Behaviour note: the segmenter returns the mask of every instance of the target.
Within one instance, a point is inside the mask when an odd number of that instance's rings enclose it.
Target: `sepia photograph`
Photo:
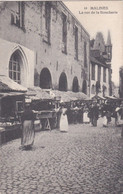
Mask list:
[[[56,1],[0,1],[0,194],[123,194],[123,1],[119,0],[95,1],[91,0],[75,1],[70,0]]]

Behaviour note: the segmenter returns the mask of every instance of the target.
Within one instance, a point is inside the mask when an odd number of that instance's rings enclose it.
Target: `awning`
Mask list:
[[[90,98],[92,99],[100,99],[105,100],[107,99],[99,95],[95,95]]]
[[[58,98],[58,97],[62,100],[60,101],[67,102],[79,100],[84,100],[88,98],[87,95],[81,92],[75,92],[69,91],[65,92],[65,91],[52,90],[52,94],[53,92],[56,98]]]
[[[11,92],[7,93],[3,92],[5,93],[0,93],[0,99],[4,98],[5,97],[18,96],[22,96],[23,95],[24,97],[24,93],[16,92]]]
[[[69,95],[67,92],[63,91],[53,90],[53,92],[57,98],[59,97],[62,102],[68,102],[77,100],[77,98]]]
[[[113,100],[116,100],[119,99],[113,96],[106,96],[105,98]]]
[[[4,92],[15,91],[21,92],[25,92],[28,90],[26,88],[19,84],[14,81],[8,77],[4,75],[0,75],[0,91]]]
[[[35,87],[28,88],[27,92],[26,93],[26,98],[30,98],[32,100],[52,100],[53,98],[49,95],[51,94],[47,94],[49,93],[45,91],[39,87],[33,86]]]
[[[65,91],[54,90],[48,89],[42,89],[39,87],[31,87],[33,88],[28,88],[28,91],[26,93],[26,97],[31,99],[32,100],[58,100],[63,102],[67,102],[79,100],[86,100],[88,99],[87,95],[81,92],[77,92],[77,93],[70,91],[65,92]]]
[[[89,99],[87,95],[81,92],[77,92],[67,91],[67,94],[72,97],[76,98],[78,100],[85,100]]]

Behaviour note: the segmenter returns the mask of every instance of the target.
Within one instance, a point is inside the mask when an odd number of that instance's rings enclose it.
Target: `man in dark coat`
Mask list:
[[[97,126],[97,122],[99,115],[99,108],[97,104],[95,103],[93,104],[92,105],[90,109],[90,114],[91,122],[93,126]]]

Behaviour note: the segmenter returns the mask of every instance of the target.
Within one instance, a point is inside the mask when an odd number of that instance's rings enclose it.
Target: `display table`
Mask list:
[[[38,111],[37,115],[38,113],[38,116],[39,120],[40,119],[42,126],[43,130],[47,129],[50,130],[52,129],[50,128],[54,128],[56,124],[57,112],[55,111],[49,111],[45,110],[47,111]]]

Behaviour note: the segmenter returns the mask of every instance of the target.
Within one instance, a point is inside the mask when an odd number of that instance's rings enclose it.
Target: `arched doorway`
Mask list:
[[[72,91],[75,92],[79,92],[79,91],[78,78],[76,77],[75,76],[73,80]]]
[[[82,91],[83,93],[87,94],[87,84],[85,79],[83,82]]]
[[[52,83],[50,71],[46,68],[43,68],[40,74],[40,87],[43,89],[48,89],[52,88]]]
[[[67,78],[65,73],[63,73],[65,72],[61,73],[59,80],[59,90],[62,91],[67,91]]]

